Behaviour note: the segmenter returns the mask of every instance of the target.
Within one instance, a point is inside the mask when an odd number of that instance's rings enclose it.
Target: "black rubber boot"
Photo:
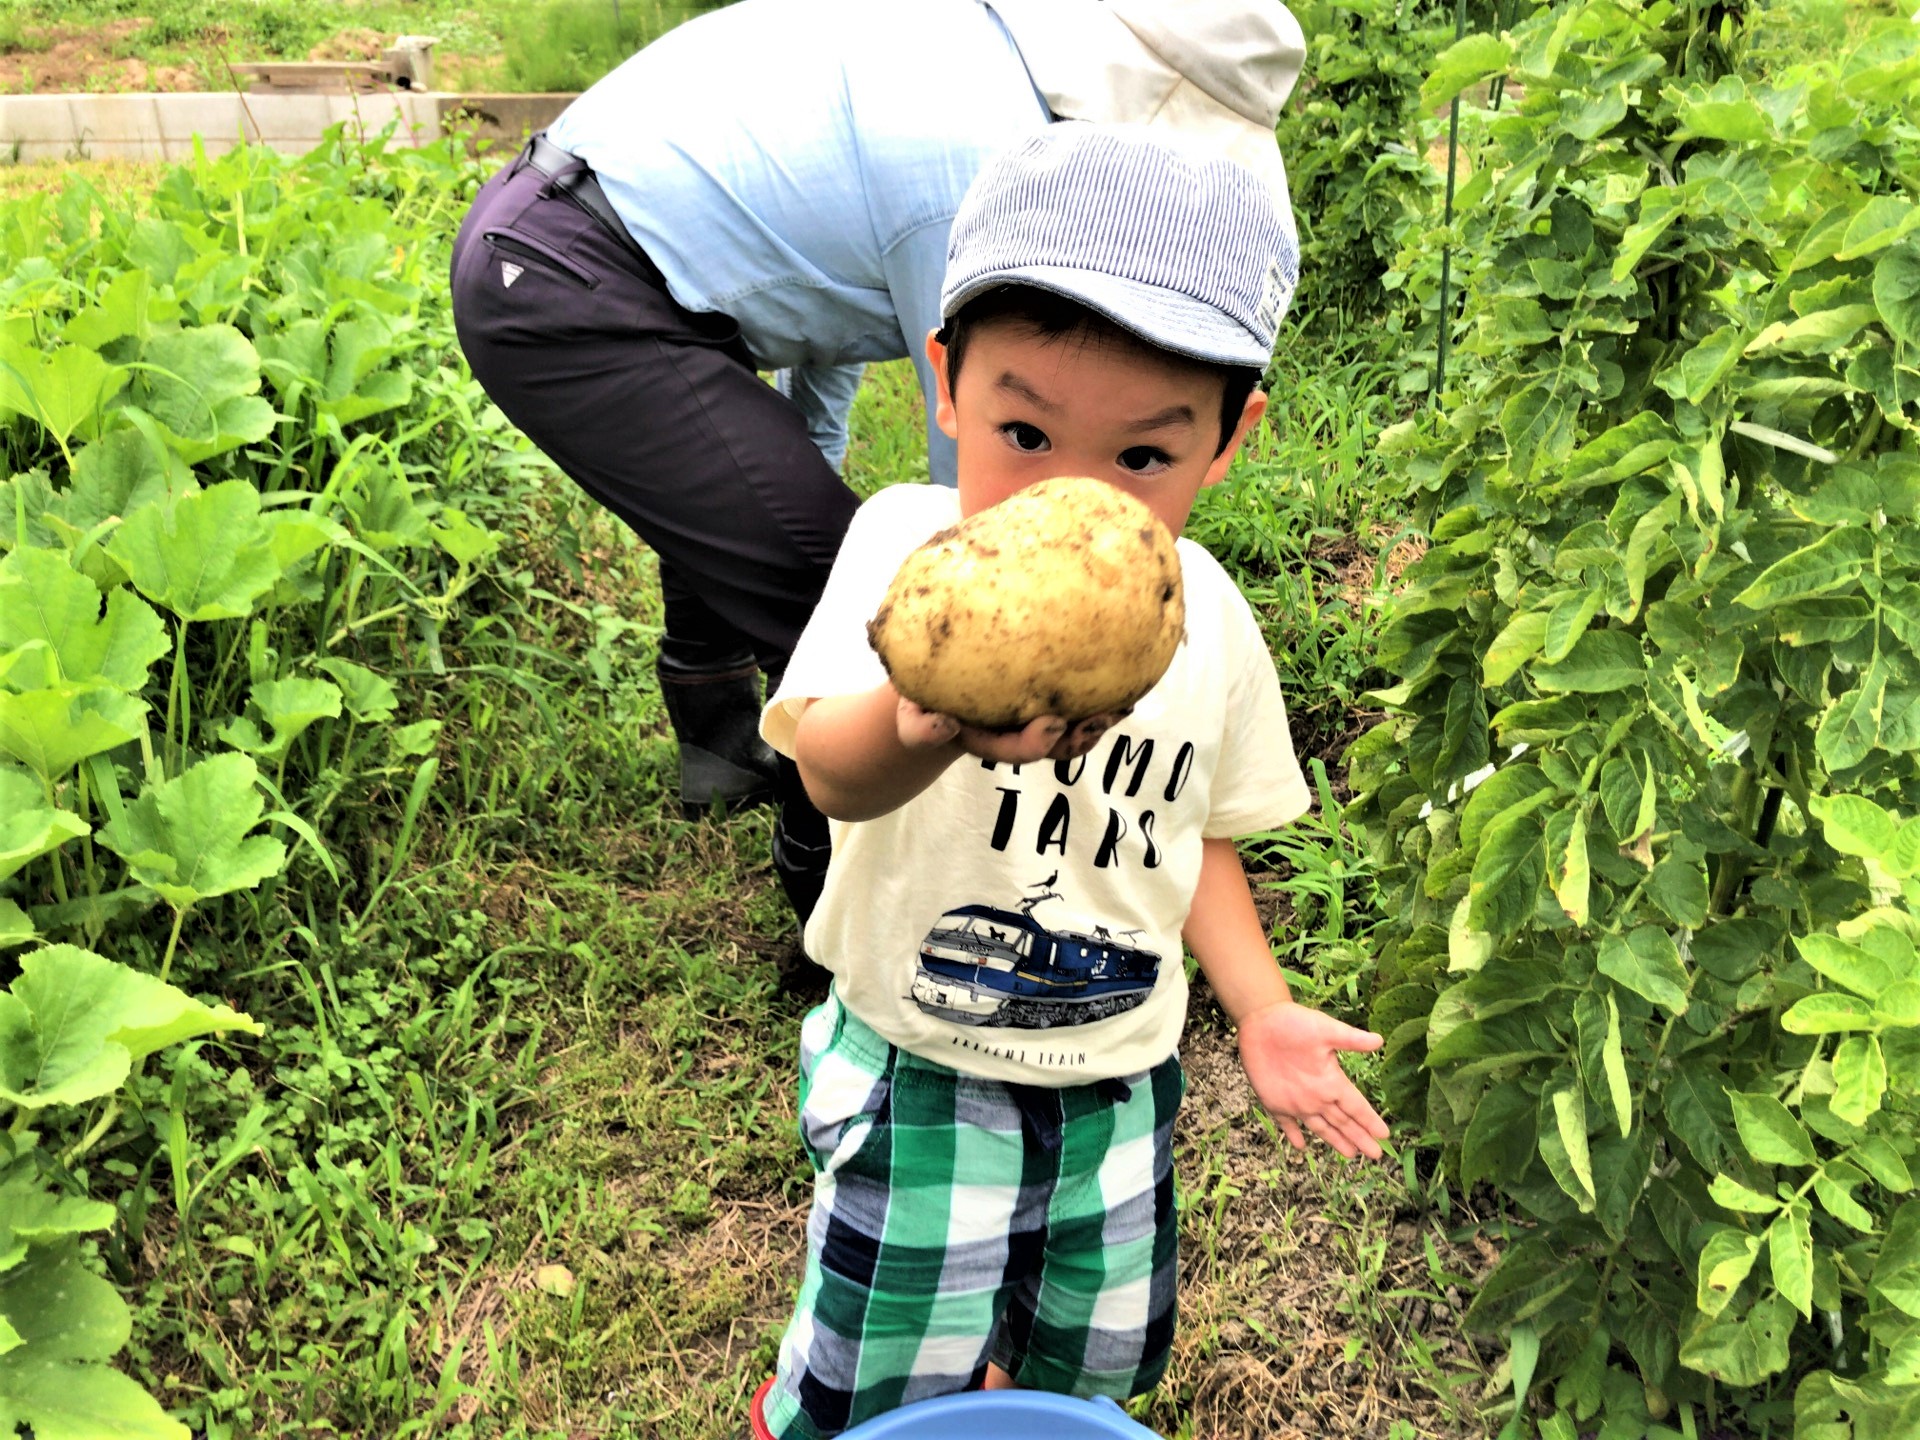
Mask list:
[[[662,658],[656,668],[661,691],[680,752],[680,800],[688,816],[699,817],[718,804],[728,811],[769,802],[773,798],[777,756],[758,735],[762,700],[759,667],[750,660],[694,668]]]
[[[779,808],[772,835],[771,851],[774,868],[802,931],[822,893],[832,849],[826,817],[811,804],[793,761],[780,755],[775,789]]]

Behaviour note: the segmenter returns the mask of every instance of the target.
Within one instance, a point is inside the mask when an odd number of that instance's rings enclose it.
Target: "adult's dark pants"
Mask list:
[[[568,476],[630,526],[658,554],[666,611],[662,661],[705,671],[750,658],[777,680],[818,598],[858,502],[811,441],[798,408],[761,379],[733,321],[720,314],[691,312],[673,301],[657,268],[634,243],[575,202],[565,186],[571,172],[542,173],[523,155],[482,187],[454,242],[451,294],[458,337],[469,366],[492,400]],[[809,803],[791,762],[782,758],[777,790],[775,866],[803,921],[817,894],[829,851],[825,819]]]

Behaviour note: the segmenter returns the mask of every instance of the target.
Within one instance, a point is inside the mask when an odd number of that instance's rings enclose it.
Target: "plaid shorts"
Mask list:
[[[815,1173],[805,1276],[765,1408],[766,1423],[779,1440],[822,1440],[905,1403],[979,1387],[990,1358],[1029,1389],[1127,1398],[1153,1387],[1165,1368],[1174,1326],[1177,1240],[1171,1134],[1184,1083],[1177,1059],[1120,1080],[1053,1089],[981,1080],[896,1049],[832,997],[809,1015],[802,1028],[800,1130]]]

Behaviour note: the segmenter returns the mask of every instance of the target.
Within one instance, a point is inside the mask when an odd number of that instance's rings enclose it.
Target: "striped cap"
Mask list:
[[[1269,184],[1245,166],[1183,147],[1144,127],[1062,122],[1051,125],[988,162],[970,187],[953,221],[941,304],[943,320],[989,288],[1010,284],[1031,285],[1077,301],[1159,348],[1205,361],[1264,368],[1298,279],[1298,248],[1290,220]]]

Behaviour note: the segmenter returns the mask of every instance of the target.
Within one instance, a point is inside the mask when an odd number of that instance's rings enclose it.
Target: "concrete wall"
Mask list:
[[[574,97],[570,95],[451,95],[407,90],[353,94],[209,93],[0,96],[0,160],[62,162],[75,158],[182,159],[191,155],[196,135],[210,153],[221,153],[239,143],[258,143],[295,154],[313,148],[331,125],[345,122],[353,134],[372,135],[398,120],[394,144],[415,146],[436,139],[453,116],[462,129],[470,129],[479,148],[519,144],[529,131],[543,127]]]

